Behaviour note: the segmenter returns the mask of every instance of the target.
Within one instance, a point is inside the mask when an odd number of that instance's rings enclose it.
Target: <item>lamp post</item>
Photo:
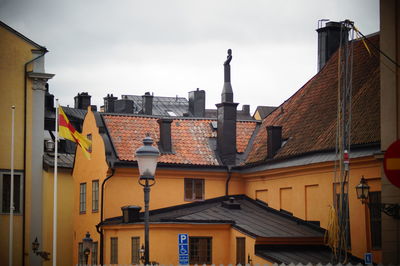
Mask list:
[[[370,187],[367,183],[366,179],[362,176],[362,177],[359,184],[354,188],[356,188],[357,198],[361,200],[362,204],[366,204],[370,207],[371,204],[368,202],[369,192]],[[378,208],[379,206],[380,212],[381,211],[388,215],[396,219],[400,219],[400,206],[399,204],[391,203],[379,203]]]
[[[145,265],[150,265],[149,256],[149,211],[150,187],[155,184],[155,179],[154,177],[156,169],[157,164],[157,160],[160,154],[158,149],[152,146],[153,142],[152,138],[148,134],[143,140],[144,145],[137,149],[135,154],[138,162],[139,174],[140,172],[139,184],[143,187],[144,193],[145,215],[145,240],[144,255]]]
[[[91,239],[90,234],[91,233],[87,232],[85,238],[83,238],[83,250],[85,258],[85,265],[88,265],[88,261],[89,255],[91,251],[93,242],[92,237]]]

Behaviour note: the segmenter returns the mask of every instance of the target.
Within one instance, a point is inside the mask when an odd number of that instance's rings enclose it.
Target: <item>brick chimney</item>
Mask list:
[[[338,22],[326,22],[325,27],[319,28],[316,30],[318,33],[318,71],[320,71],[330,58],[336,51],[340,45],[340,38],[342,33],[343,40],[348,38],[348,33],[349,29],[343,26],[342,28],[342,23]]]
[[[280,126],[268,126],[267,129],[267,158],[271,159],[272,158],[276,155],[277,151],[281,148],[282,144],[282,127]]]
[[[81,92],[83,93],[78,93],[78,95],[74,97],[75,103],[74,108],[76,109],[80,109],[87,110],[87,109],[91,104],[91,96],[86,92]]]
[[[142,113],[146,115],[152,115],[153,101],[153,95],[150,94],[150,92],[146,92],[142,97]]]
[[[189,92],[189,113],[194,117],[204,117],[205,115],[205,91],[203,90],[199,90],[199,88],[196,89],[198,90]]]
[[[217,151],[223,164],[226,165],[236,165],[236,129],[237,107],[238,104],[233,102],[233,91],[231,86],[230,77],[230,62],[232,58],[231,49],[229,49],[227,59],[224,64],[224,84],[221,96],[221,103],[216,104],[217,108]]]
[[[107,96],[103,98],[104,100],[104,112],[109,113],[114,113],[114,103],[118,98],[113,96],[113,94],[107,94]]]
[[[172,145],[171,128],[171,124],[173,120],[169,118],[162,118],[157,120],[158,124],[159,124],[160,134],[160,140],[158,144],[161,153],[172,153]]]

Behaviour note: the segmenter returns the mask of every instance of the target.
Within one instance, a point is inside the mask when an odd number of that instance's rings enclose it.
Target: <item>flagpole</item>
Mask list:
[[[11,134],[11,166],[10,187],[10,207],[9,228],[9,265],[12,266],[13,264],[13,224],[14,202],[14,125],[15,111],[15,107],[14,105],[10,108],[12,109]]]
[[[56,266],[57,262],[57,198],[58,178],[57,172],[58,163],[57,165],[58,157],[58,138],[59,140],[58,133],[58,112],[59,106],[58,99],[56,99],[56,106],[55,127],[55,141],[54,172],[54,182],[53,209],[53,266]]]

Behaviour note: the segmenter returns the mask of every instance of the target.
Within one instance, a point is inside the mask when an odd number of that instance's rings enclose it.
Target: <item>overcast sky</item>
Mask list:
[[[243,104],[250,104],[252,113],[258,105],[279,105],[317,73],[317,23],[319,19],[329,19],[333,21],[351,19],[362,33],[369,34],[379,31],[379,0],[305,0],[301,1],[233,0],[161,0],[157,1],[121,0],[34,0],[0,0],[0,20],[39,44],[44,46],[50,51],[46,56],[46,72],[56,74],[50,82],[50,91],[59,99],[61,104],[73,106],[73,98],[79,92],[88,92],[92,97],[92,104],[102,105],[104,96],[111,93],[119,97],[123,94],[141,95],[148,91],[158,96],[188,96],[188,92],[197,88],[206,90],[206,108],[215,108],[215,104],[221,101],[220,95],[223,84],[223,65],[228,47],[234,51],[231,66],[234,101]]]

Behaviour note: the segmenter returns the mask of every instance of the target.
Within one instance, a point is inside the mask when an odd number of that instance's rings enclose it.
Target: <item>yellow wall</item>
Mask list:
[[[333,171],[334,167],[332,163],[319,163],[312,165],[286,168],[253,173],[244,174],[243,176],[246,180],[246,194],[250,197],[256,199],[256,194],[262,195],[264,201],[267,201],[268,205],[276,210],[283,209],[292,212],[294,216],[305,220],[320,221],[321,227],[326,228],[328,223],[329,206],[333,204],[334,176]],[[372,157],[367,158],[351,160],[351,165],[349,187],[349,196],[350,202],[349,206],[350,218],[351,246],[353,255],[363,258],[365,252],[370,251],[370,245],[367,240],[366,232],[369,227],[369,221],[366,217],[366,208],[356,196],[355,186],[359,183],[362,175],[368,180],[368,183],[371,187],[371,191],[380,191],[380,165],[378,161]],[[380,255],[380,251],[374,251],[375,257],[379,262]],[[267,195],[265,198],[265,192],[260,194],[260,191],[266,191]]]
[[[72,212],[73,222],[73,236],[72,255],[74,266],[78,261],[78,244],[85,236],[86,232],[89,232],[93,241],[99,241],[100,237],[96,230],[95,225],[100,222],[101,186],[102,182],[107,176],[108,167],[106,163],[104,146],[102,138],[98,133],[98,129],[95,123],[93,112],[89,111],[86,116],[83,126],[83,135],[92,134],[92,153],[91,160],[86,159],[81,150],[77,147],[73,175],[73,196],[69,199],[73,200],[73,208]],[[92,180],[99,180],[99,212],[92,212]],[[87,195],[86,198],[86,214],[79,214],[79,190],[81,182],[86,182]],[[121,196],[118,192],[116,195]]]
[[[212,263],[217,265],[222,264],[226,265],[236,262],[236,237],[246,237],[246,259],[248,254],[254,254],[254,245],[256,240],[232,228],[231,225],[220,225],[216,224],[204,225],[205,224],[198,225],[194,228],[192,225],[180,224],[150,224],[150,260],[155,261],[161,264],[170,265],[168,264],[178,265],[179,261],[178,256],[178,234],[183,233],[189,234],[189,237],[212,237]],[[143,229],[143,225],[121,225],[117,226],[105,226],[105,263],[110,264],[110,237],[118,237],[118,263],[123,265],[131,263],[131,237],[140,237],[140,244],[144,243]],[[252,263],[264,264],[269,262],[257,256],[251,255]],[[232,248],[220,248],[228,246]]]
[[[2,96],[0,99],[0,122],[2,129],[0,132],[0,137],[3,141],[0,142],[0,169],[10,169],[11,135],[11,105],[15,105],[15,124],[14,169],[19,170],[24,170],[24,100],[24,64],[32,59],[32,54],[31,49],[36,48],[13,33],[0,26],[0,92]],[[13,262],[17,265],[22,265],[22,223],[23,217],[18,215],[14,217],[14,243]],[[0,222],[0,235],[3,236],[0,242],[0,261],[8,264],[8,215],[1,215]],[[26,226],[25,235],[25,250],[29,250],[31,246],[29,242],[30,206],[30,201],[27,199],[25,209],[25,222]],[[25,198],[29,199],[31,195],[30,192],[31,184],[30,157],[27,156],[26,172],[24,178],[26,179],[25,188],[26,191]],[[27,119],[27,128],[26,132],[27,146],[27,155],[30,154],[31,140],[30,129],[32,128],[31,121],[31,116],[28,112]],[[32,105],[31,90],[27,90],[27,108],[31,111]],[[27,81],[28,88],[31,87],[31,80]],[[28,261],[28,255],[25,255],[25,261]]]
[[[57,209],[57,265],[72,265],[72,249],[73,225],[72,221],[73,201],[73,181],[70,169],[62,169],[58,168],[58,186]],[[40,249],[52,253],[53,237],[53,203],[54,169],[49,169],[49,171],[43,171],[43,218],[42,222],[43,238],[43,245]],[[51,260],[48,261],[44,261],[43,265],[52,265],[52,260],[53,256],[50,256]]]

